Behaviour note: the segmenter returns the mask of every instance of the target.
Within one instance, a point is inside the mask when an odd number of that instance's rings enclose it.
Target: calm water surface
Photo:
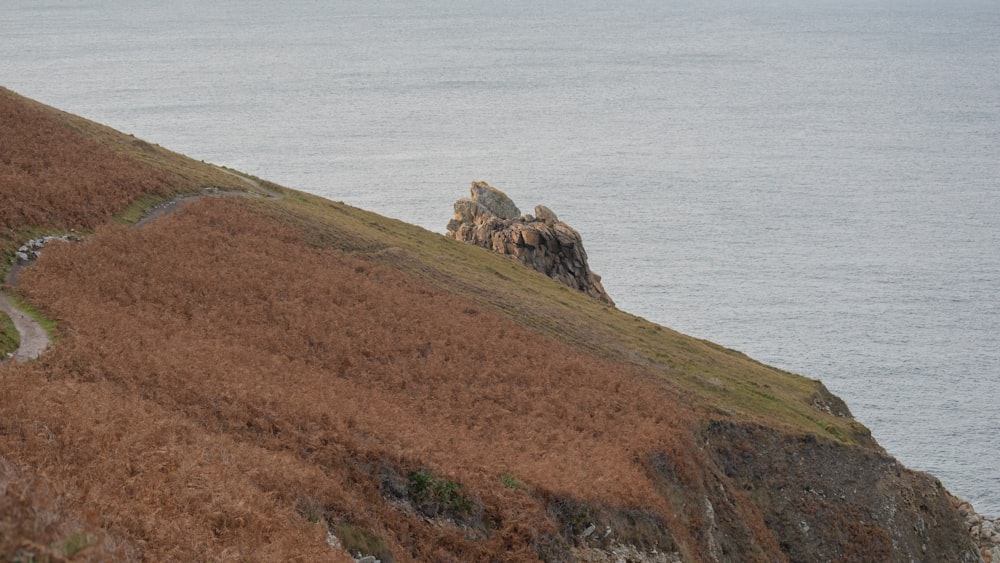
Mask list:
[[[0,8],[0,85],[206,161],[216,162],[443,232],[454,202],[474,179],[484,179],[506,191],[526,210],[544,202],[583,234],[593,265],[621,309],[743,351],[767,363],[823,380],[903,463],[934,474],[984,513],[1000,517],[1000,4],[989,2],[836,1],[696,2],[512,2],[498,7],[486,2],[216,2],[12,1]]]

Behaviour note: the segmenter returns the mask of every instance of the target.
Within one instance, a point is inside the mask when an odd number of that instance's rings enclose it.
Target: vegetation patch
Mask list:
[[[395,563],[395,558],[385,541],[377,535],[346,520],[338,523],[334,528],[334,534],[339,540],[346,551],[354,557],[359,559],[365,556],[373,556],[383,563]]]
[[[501,476],[501,483],[505,488],[512,489],[523,489],[527,486],[519,480],[513,475],[509,474],[505,474]]]
[[[172,199],[172,195],[144,195],[135,200],[116,217],[117,221],[124,224],[131,225],[137,223],[151,211],[158,206],[167,203]]]
[[[15,352],[18,348],[20,344],[20,336],[18,332],[15,328],[12,319],[4,312],[0,310],[0,360],[6,358],[8,354]]]
[[[454,518],[462,518],[468,516],[472,511],[474,503],[469,500],[458,483],[439,476],[435,475],[431,469],[423,469],[408,474],[408,492],[411,500],[420,512],[429,517],[444,516]]]

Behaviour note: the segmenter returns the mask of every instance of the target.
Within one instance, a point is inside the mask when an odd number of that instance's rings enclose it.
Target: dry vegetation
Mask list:
[[[0,418],[18,423],[0,435],[5,455],[63,484],[64,501],[89,522],[143,558],[253,556],[296,551],[332,557],[320,531],[295,511],[309,504],[332,525],[352,521],[383,538],[397,558],[480,557],[501,552],[535,558],[542,543],[555,539],[559,523],[546,513],[548,500],[586,495],[578,501],[611,507],[644,509],[667,522],[674,513],[649,476],[648,460],[653,453],[688,460],[691,420],[660,382],[636,370],[590,357],[396,272],[331,251],[309,249],[295,232],[249,210],[245,201],[204,200],[140,230],[117,225],[102,227],[83,244],[55,244],[21,277],[25,295],[58,322],[63,335],[57,348],[36,365],[6,374]],[[381,481],[387,471],[404,475],[425,467],[458,483],[484,510],[484,537],[471,541],[461,529],[430,525],[387,502]],[[701,477],[686,462],[675,468],[693,492]],[[682,524],[669,528],[684,545],[698,546]],[[512,476],[527,489],[504,487],[503,475]]]
[[[0,96],[0,199],[5,203],[0,209],[0,222],[10,229],[18,230],[30,227],[50,225],[61,230],[90,228],[125,208],[141,194],[167,195],[174,186],[168,173],[142,166],[100,144],[83,140],[80,134],[53,120],[41,118],[40,110],[21,104],[7,96]]]
[[[87,230],[121,213],[141,199],[150,204],[180,191],[191,191],[208,184],[244,188],[236,179],[184,158],[139,140],[31,101],[0,87],[0,226],[0,252],[10,252],[28,232]]]
[[[790,431],[816,433],[841,442],[873,445],[867,428],[850,418],[834,416],[816,405],[839,403],[818,382],[762,364],[743,354],[704,340],[692,338],[619,310],[570,289],[510,259],[472,245],[460,244],[417,227],[336,202],[294,193],[277,205],[261,204],[259,210],[300,231],[309,244],[322,248],[334,248],[377,262],[423,280],[442,291],[458,294],[536,331],[597,356],[651,370],[668,382],[683,401],[697,407],[704,416],[727,418],[786,428]]]
[[[38,262],[20,271],[17,293],[56,326],[56,344],[35,362],[0,365],[0,561],[121,560],[350,560],[345,551],[376,555],[384,561],[466,561],[567,560],[577,548],[622,544],[681,553],[686,560],[782,561],[800,549],[801,517],[831,521],[871,513],[873,503],[894,512],[906,502],[882,502],[885,491],[897,492],[899,468],[872,443],[861,424],[823,411],[837,402],[816,382],[762,365],[741,354],[665,329],[597,302],[512,261],[396,221],[272,185],[285,198],[201,198],[141,227],[129,226],[153,203],[210,186],[246,190],[238,177],[0,89],[0,251],[9,254],[30,235],[73,228],[87,232],[83,242],[49,243]],[[796,493],[827,460],[863,460],[875,477],[847,508]],[[879,523],[826,527],[821,544],[832,560],[870,560],[890,539]],[[917,478],[902,491],[925,508],[941,501]],[[813,450],[813,464],[790,471],[802,459],[801,443]],[[591,523],[614,534],[580,537]],[[825,480],[854,479],[848,468]],[[331,532],[344,549],[328,545]]]

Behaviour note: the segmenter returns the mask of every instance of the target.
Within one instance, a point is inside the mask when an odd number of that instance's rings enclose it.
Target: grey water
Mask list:
[[[507,192],[525,211],[542,202],[582,233],[592,264],[621,309],[745,352],[758,360],[823,381],[845,401],[885,448],[909,467],[930,472],[987,516],[1000,516],[1000,51],[1000,3],[993,1],[814,0],[726,1],[523,1],[340,2],[7,0],[0,9],[0,85],[178,151],[442,232],[471,180],[485,180]]]

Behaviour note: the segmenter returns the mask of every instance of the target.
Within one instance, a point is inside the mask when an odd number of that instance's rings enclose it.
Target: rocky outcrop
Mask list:
[[[993,520],[984,517],[976,512],[968,501],[953,496],[952,502],[962,517],[972,539],[979,548],[982,560],[986,563],[1000,563],[1000,517]]]
[[[31,262],[38,258],[41,251],[46,244],[54,240],[59,240],[65,242],[73,241],[78,242],[81,240],[75,233],[63,235],[49,235],[30,240],[19,248],[14,254],[19,263],[24,263]]]
[[[727,490],[742,491],[759,512],[763,522],[790,561],[869,561],[892,562],[943,561],[962,563],[979,563],[985,545],[981,538],[991,534],[993,527],[971,517],[971,506],[964,514],[938,480],[924,473],[908,470],[878,447],[849,446],[810,435],[795,436],[761,426],[717,421],[709,424],[702,434],[706,450],[732,485]],[[721,499],[712,502],[720,507]]]
[[[506,194],[484,182],[472,182],[470,198],[458,200],[454,205],[455,217],[447,226],[448,234],[453,238],[478,245],[498,253],[508,255],[562,283],[579,290],[607,304],[615,305],[601,284],[601,278],[590,270],[580,234],[558,218],[554,212],[544,206],[536,206],[534,215],[524,215]]]

